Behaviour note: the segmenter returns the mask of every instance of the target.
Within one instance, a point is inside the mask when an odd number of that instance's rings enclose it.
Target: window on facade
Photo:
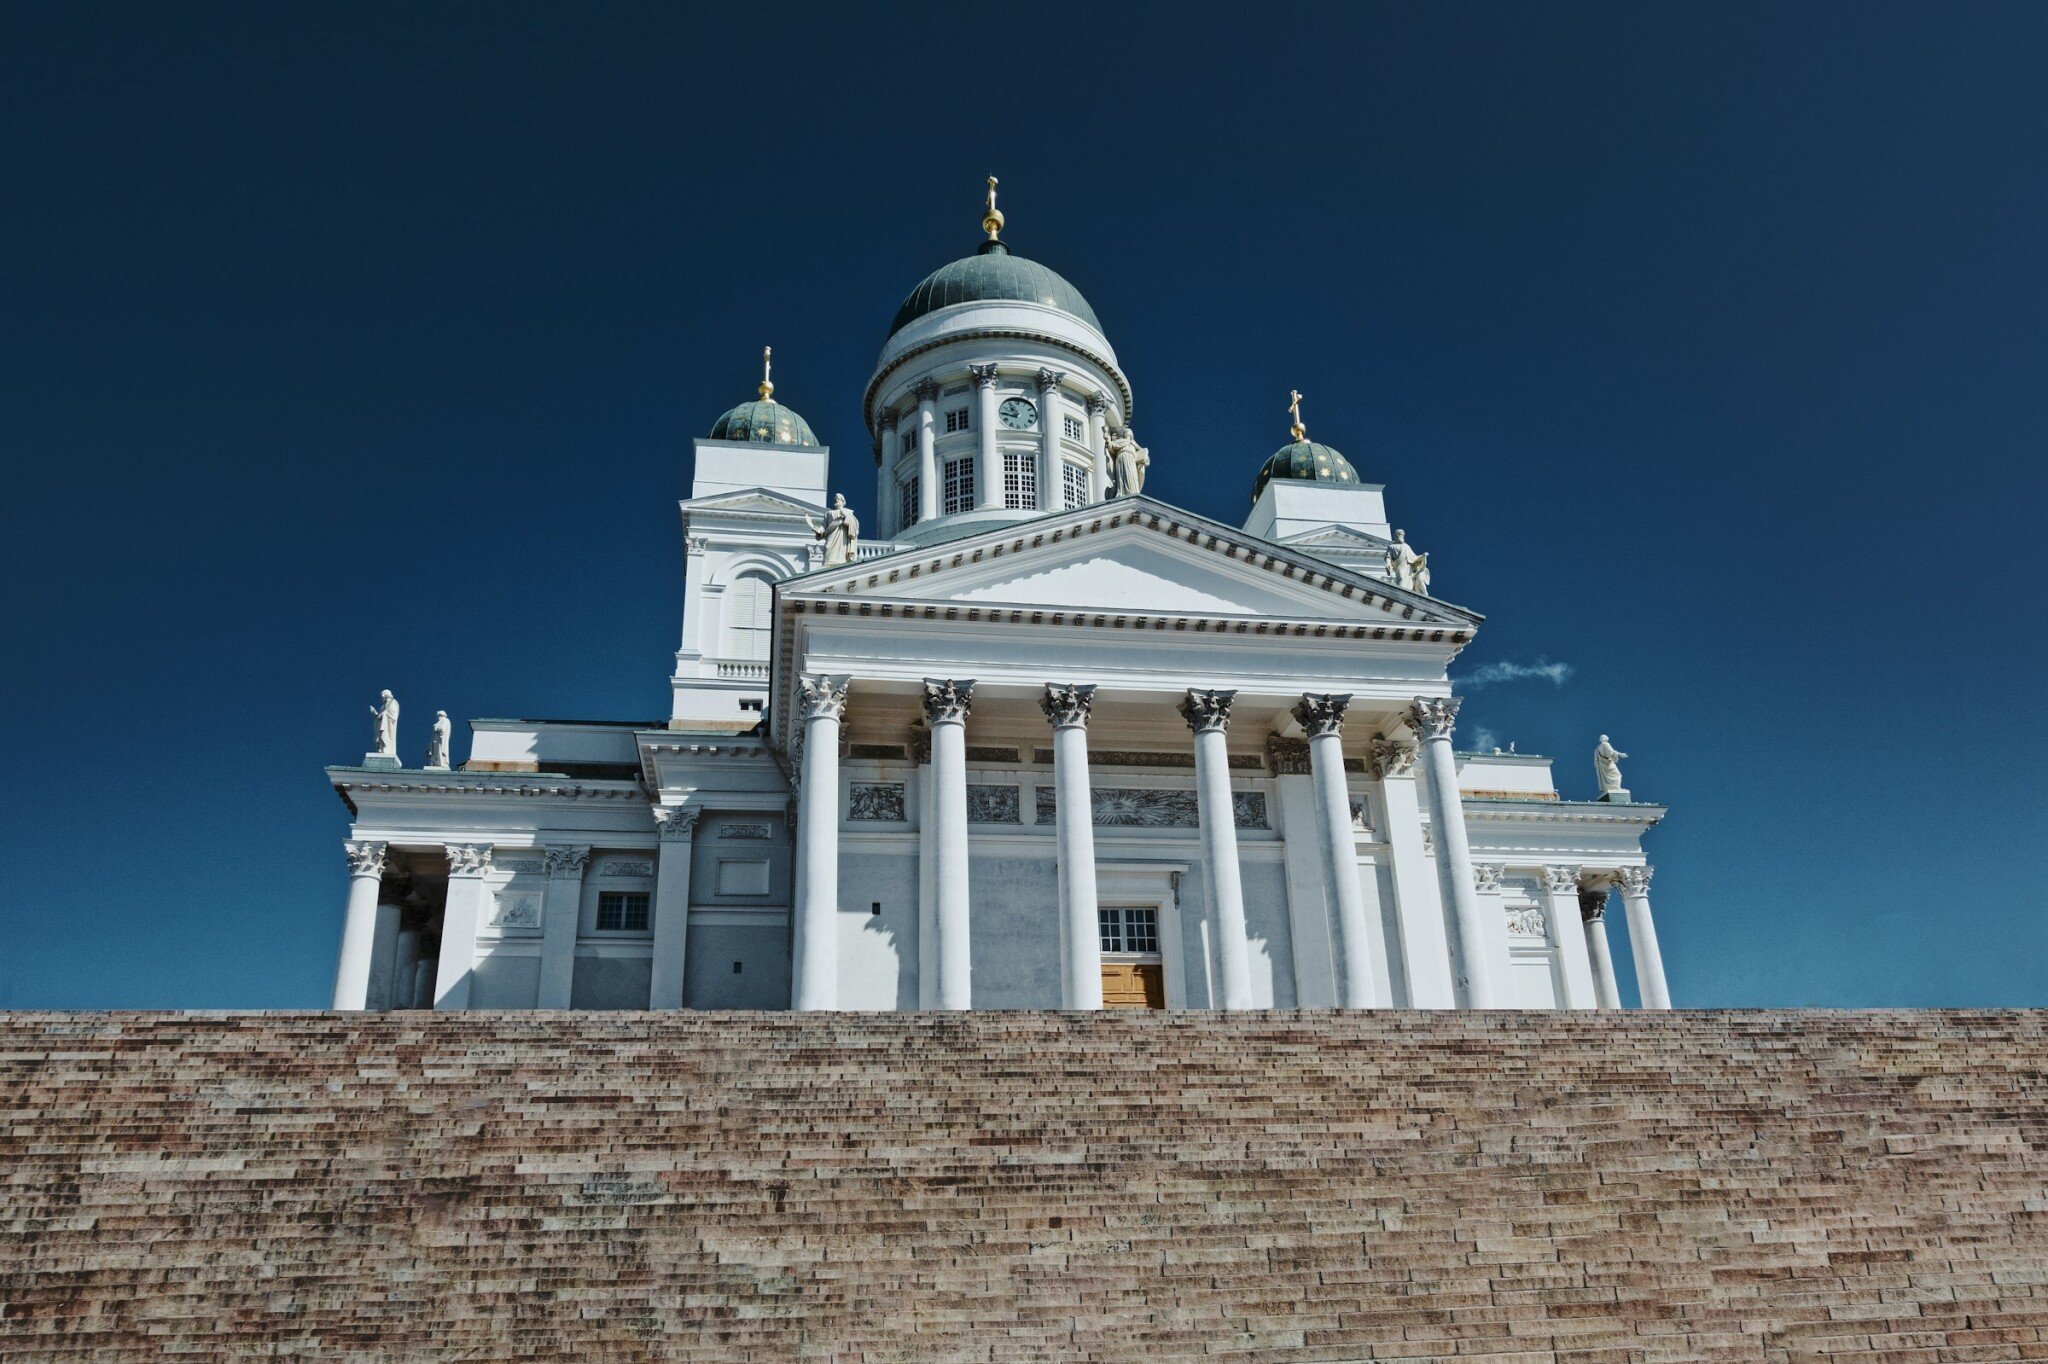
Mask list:
[[[644,932],[650,928],[650,895],[646,892],[625,892],[603,891],[599,895],[596,928],[601,931],[623,931]]]
[[[970,429],[970,408],[962,407],[946,411],[945,416],[945,432],[950,433],[966,431]]]
[[[1159,950],[1156,908],[1100,908],[1099,913],[1101,951],[1107,953],[1138,954],[1157,954]]]
[[[771,620],[772,588],[768,580],[747,575],[734,581],[725,593],[726,657],[743,660],[764,660],[768,658]]]
[[[1037,456],[1031,453],[1007,453],[1003,455],[1004,478],[1004,504],[1006,508],[1029,509],[1037,507]]]
[[[921,478],[917,475],[912,475],[901,484],[901,492],[899,526],[907,528],[919,520],[921,502]]]
[[[1064,436],[1069,440],[1080,441],[1084,439],[1084,426],[1080,419],[1071,415],[1064,415],[1062,419]]]
[[[1089,490],[1089,470],[1072,463],[1063,463],[1062,472],[1064,506],[1070,509],[1087,505]]]
[[[943,478],[943,512],[948,515],[973,510],[976,498],[973,457],[963,457],[945,462]]]

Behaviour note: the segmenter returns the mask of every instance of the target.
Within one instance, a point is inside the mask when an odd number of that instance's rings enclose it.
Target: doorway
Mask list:
[[[1157,906],[1100,906],[1099,911],[1102,991],[1104,1009],[1165,1009],[1166,1003],[1163,957],[1160,948]]]

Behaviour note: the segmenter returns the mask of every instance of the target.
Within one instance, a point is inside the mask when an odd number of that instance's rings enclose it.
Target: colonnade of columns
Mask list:
[[[1451,748],[1457,698],[1418,698],[1405,715],[1419,742],[1374,736],[1371,767],[1381,782],[1410,1006],[1494,1008],[1506,1004],[1509,981],[1495,979],[1486,912],[1498,897],[1479,893],[1502,869],[1473,866]],[[437,952],[387,889],[388,845],[352,839],[346,845],[350,879],[333,1008],[468,1007],[494,849],[488,843],[444,844],[450,872]],[[850,681],[843,677],[800,677],[803,736],[797,813],[792,1006],[815,1011],[838,1007],[840,731]],[[1063,1004],[1075,1010],[1102,1007],[1093,807],[1087,738],[1095,687],[1047,683],[1038,703],[1052,729]],[[976,683],[970,679],[925,679],[921,700],[928,729],[935,882],[935,998],[940,1009],[969,1009],[973,1003],[966,727]],[[1561,864],[1542,868],[1548,934],[1559,947],[1564,1007],[1617,1009],[1621,1002],[1603,914],[1610,885],[1623,893],[1642,1008],[1669,1009],[1670,998],[1648,897],[1649,866],[1594,872]],[[1308,693],[1291,712],[1307,737],[1318,858],[1331,911],[1340,1007],[1385,1007],[1371,968],[1370,926],[1359,875],[1341,733],[1350,695]],[[1191,732],[1207,911],[1214,930],[1223,1009],[1255,1007],[1227,739],[1235,691],[1190,688],[1177,706]],[[655,886],[650,1008],[681,1008],[694,809],[657,810],[660,849]],[[542,847],[547,874],[537,1006],[570,1007],[587,846],[549,845]],[[1436,856],[1426,857],[1411,770],[1423,761]],[[1438,896],[1427,896],[1418,881],[1433,860]]]

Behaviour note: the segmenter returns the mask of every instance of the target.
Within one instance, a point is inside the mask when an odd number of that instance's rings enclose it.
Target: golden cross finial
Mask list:
[[[763,377],[758,389],[760,398],[765,401],[771,399],[774,388],[771,378],[772,362],[772,347],[764,346],[762,358],[763,362]]]
[[[998,178],[991,174],[987,179],[987,206],[982,225],[991,241],[997,240],[999,232],[1005,222],[1004,216],[996,206]]]
[[[1305,439],[1305,428],[1301,421],[1300,412],[1300,404],[1304,395],[1295,390],[1290,390],[1289,410],[1292,418],[1291,431],[1294,441],[1299,442]]]

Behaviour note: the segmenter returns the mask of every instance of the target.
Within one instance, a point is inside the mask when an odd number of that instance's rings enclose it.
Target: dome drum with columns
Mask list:
[[[1131,428],[1132,391],[1092,306],[1060,274],[1010,253],[990,179],[980,249],[920,282],[899,308],[861,401],[877,477],[877,511],[865,527],[831,490],[830,451],[776,395],[765,351],[759,389],[696,441],[691,496],[683,501],[683,616],[664,723],[474,720],[468,761],[407,771],[381,718],[377,752],[328,773],[352,817],[337,1007],[958,1009],[963,1008],[1620,1008],[1624,997],[1604,915],[1612,892],[1627,917],[1636,993],[1646,1008],[1670,1005],[1641,839],[1665,814],[1621,783],[1622,752],[1601,736],[1586,797],[1561,791],[1549,757],[1456,749],[1460,707],[1451,670],[1482,617],[1437,595],[1430,558],[1389,522],[1383,488],[1305,430],[1301,393],[1289,394],[1289,441],[1250,474],[1254,506],[1238,528],[1161,501]]]

